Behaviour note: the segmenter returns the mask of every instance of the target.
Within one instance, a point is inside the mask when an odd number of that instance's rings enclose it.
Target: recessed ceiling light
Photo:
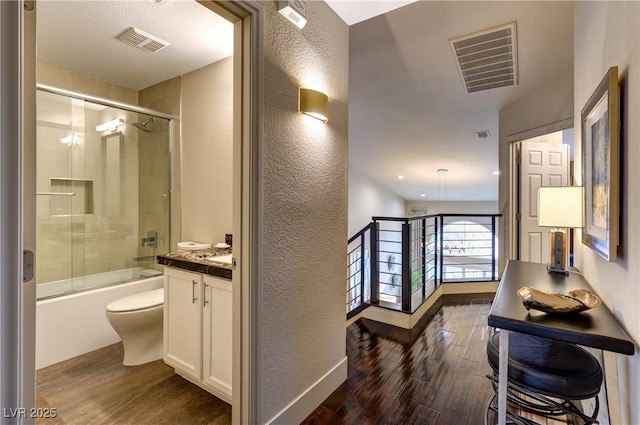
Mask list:
[[[424,194],[419,195],[422,197],[426,197],[426,195]]]
[[[397,177],[399,180],[403,180],[404,178],[404,176],[403,175],[400,175]]]
[[[498,170],[495,171],[491,174],[496,175],[500,175],[500,171]]]
[[[439,169],[438,168],[437,173],[441,175],[446,175],[448,173],[448,169]]]

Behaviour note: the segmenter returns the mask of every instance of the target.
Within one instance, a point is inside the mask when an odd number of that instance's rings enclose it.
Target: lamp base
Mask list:
[[[550,263],[548,267],[548,273],[566,273],[567,257],[567,235],[566,231],[557,229],[550,232],[551,242],[551,252]]]

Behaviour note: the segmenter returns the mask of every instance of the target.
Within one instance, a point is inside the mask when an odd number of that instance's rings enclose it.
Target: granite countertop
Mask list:
[[[158,264],[195,272],[211,275],[227,279],[232,279],[232,274],[233,266],[228,263],[214,260],[216,256],[232,254],[229,250],[222,253],[212,250],[201,250],[199,251],[174,252],[156,256]]]

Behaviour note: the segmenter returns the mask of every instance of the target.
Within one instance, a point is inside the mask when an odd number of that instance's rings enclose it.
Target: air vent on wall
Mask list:
[[[517,51],[516,22],[450,40],[450,43],[457,61],[459,71],[468,93],[518,84]]]
[[[169,45],[170,43],[136,28],[132,27],[116,38],[126,43],[139,48],[148,52],[152,52],[153,53]]]

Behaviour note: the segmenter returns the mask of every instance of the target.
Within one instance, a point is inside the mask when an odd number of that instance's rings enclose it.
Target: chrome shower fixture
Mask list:
[[[138,129],[143,131],[146,132],[150,132],[153,130],[147,126],[150,122],[154,122],[155,124],[155,117],[152,117],[140,123],[136,122],[131,124]]]

